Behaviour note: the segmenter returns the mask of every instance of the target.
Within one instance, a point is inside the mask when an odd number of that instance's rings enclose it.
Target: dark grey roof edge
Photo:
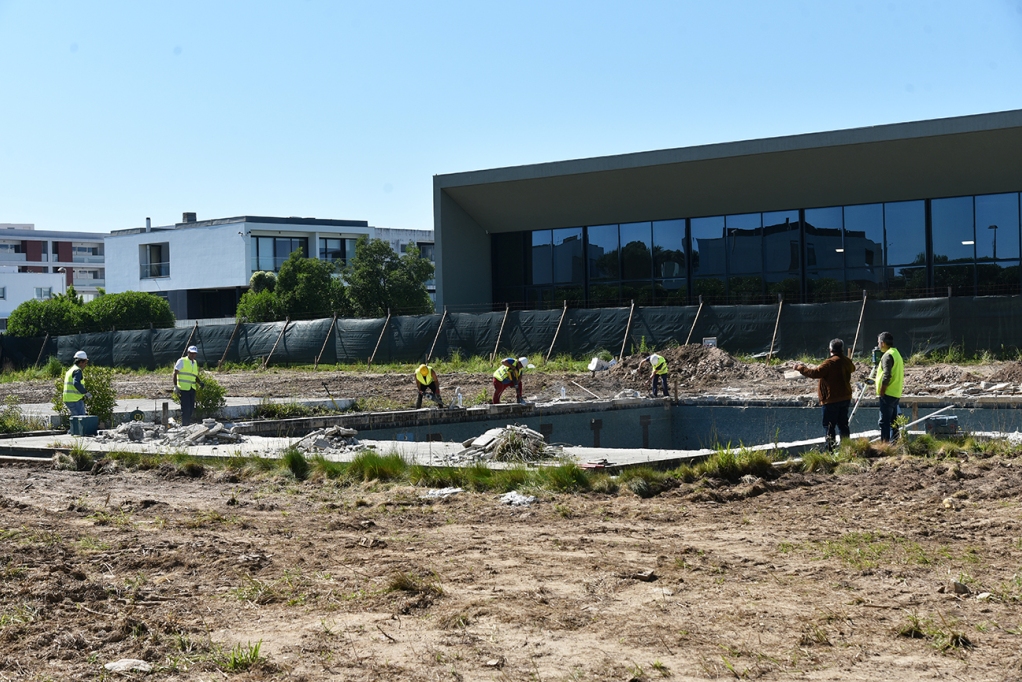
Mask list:
[[[102,241],[110,233],[98,232],[64,231],[52,230],[29,230],[5,229],[0,231],[0,239],[17,239],[42,241],[47,240],[51,241],[56,240],[58,241],[70,239],[84,241]]]
[[[290,217],[252,216],[236,216],[226,218],[214,219],[184,223],[178,223],[174,226],[179,229],[193,227],[208,226],[246,222],[251,223],[278,224],[313,225],[348,227],[369,227],[368,221]]]
[[[437,189],[609,171],[762,154],[950,135],[1022,127],[1022,110],[1004,111],[820,132],[631,153],[435,175],[434,182]]]

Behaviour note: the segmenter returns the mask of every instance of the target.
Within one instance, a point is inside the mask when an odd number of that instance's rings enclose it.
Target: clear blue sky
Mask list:
[[[380,227],[432,228],[432,175],[445,173],[1022,108],[1022,4],[1021,0],[873,1],[625,2],[345,2],[332,0],[123,2],[0,0],[0,222],[31,222],[39,229],[104,231],[142,225],[147,215],[158,225],[176,222],[185,210],[205,219],[245,214],[369,220]]]

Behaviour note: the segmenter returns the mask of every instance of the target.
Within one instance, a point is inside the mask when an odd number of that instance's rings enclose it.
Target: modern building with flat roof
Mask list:
[[[859,299],[865,291],[878,298],[1019,294],[1021,290],[1019,206],[1022,176],[1022,110],[434,176],[434,223],[437,305],[464,310],[561,307],[640,305],[731,304],[775,302],[780,294],[788,303]]]
[[[355,245],[358,237],[383,238],[402,254],[410,241],[432,242],[432,232],[373,228],[367,221],[290,217],[240,216],[198,221],[194,213],[184,213],[180,223],[154,227],[147,218],[147,226],[113,231],[106,239],[109,267],[107,291],[117,293],[132,290],[152,293],[166,298],[179,322],[200,319],[219,319],[233,317],[240,297],[247,290],[251,276],[256,271],[277,271],[292,252],[299,249],[307,256],[343,265],[355,255]]]

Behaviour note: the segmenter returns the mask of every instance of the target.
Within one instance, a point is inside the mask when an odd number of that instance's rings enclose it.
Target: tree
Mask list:
[[[86,304],[71,286],[66,294],[54,296],[46,301],[32,300],[26,301],[13,310],[8,322],[8,332],[11,336],[30,337],[64,335],[114,329],[142,329],[151,326],[162,328],[173,327],[174,317],[167,300],[153,294],[138,292],[127,292],[100,296]]]
[[[159,296],[144,292],[129,291],[121,293],[99,296],[85,306],[91,316],[95,329],[100,331],[134,329],[144,329],[151,325],[158,328],[170,328],[174,326],[175,319],[167,300]]]
[[[280,312],[292,319],[311,319],[329,316],[334,310],[335,291],[341,284],[332,277],[335,271],[331,263],[315,258],[303,257],[302,250],[298,249],[292,252],[288,258],[281,266],[274,291],[280,306]]]
[[[347,298],[353,314],[360,317],[382,317],[389,309],[395,312],[414,314],[430,313],[434,308],[424,284],[434,275],[434,264],[421,257],[419,250],[411,244],[405,255],[399,258],[388,242],[361,237],[356,244],[356,254],[343,272],[347,287]]]

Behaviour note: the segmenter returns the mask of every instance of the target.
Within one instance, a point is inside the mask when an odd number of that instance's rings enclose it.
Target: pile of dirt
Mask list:
[[[923,368],[915,377],[916,381],[920,383],[935,384],[948,384],[967,381],[976,381],[979,379],[970,372],[953,365],[935,365],[935,366]],[[1022,365],[1018,370],[1022,373]]]
[[[762,364],[747,364],[735,358],[726,351],[717,347],[689,344],[657,352],[667,360],[672,380],[677,379],[685,383],[700,386],[739,385],[757,384],[766,381],[783,383],[783,369]],[[647,361],[649,354],[628,356],[609,371],[613,374],[623,378],[631,377],[641,383],[647,383],[651,369]]]
[[[989,376],[988,381],[995,382],[1001,382],[1022,383],[1022,362],[1014,361],[1006,363],[1001,367],[995,371]]]

